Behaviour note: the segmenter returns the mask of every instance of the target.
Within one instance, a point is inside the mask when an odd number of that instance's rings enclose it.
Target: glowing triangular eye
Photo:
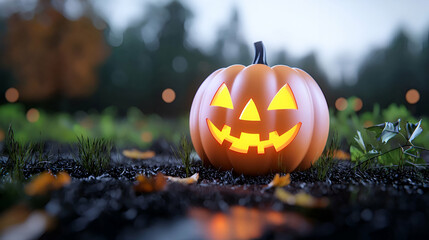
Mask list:
[[[210,105],[211,106],[217,106],[226,108],[233,109],[233,105],[229,91],[224,82],[219,88],[216,93]]]
[[[256,106],[253,100],[254,99],[250,99],[244,108],[239,118],[240,120],[253,121],[260,121],[260,117]]]
[[[272,100],[268,108],[268,110],[272,110],[291,109],[298,109],[296,101],[293,93],[289,85],[285,84],[277,93]]]

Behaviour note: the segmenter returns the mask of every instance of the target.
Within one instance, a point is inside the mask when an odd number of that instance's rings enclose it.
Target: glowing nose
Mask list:
[[[260,121],[260,117],[256,106],[253,100],[251,99],[250,99],[244,108],[239,118],[240,120],[253,121]]]

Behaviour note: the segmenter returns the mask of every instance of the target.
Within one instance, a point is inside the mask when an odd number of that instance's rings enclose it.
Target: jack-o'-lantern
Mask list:
[[[191,138],[196,151],[204,163],[210,164],[219,169],[226,170],[232,169],[236,172],[251,175],[258,175],[281,171],[291,172],[297,169],[307,169],[320,156],[325,146],[329,131],[329,112],[325,98],[321,90],[312,77],[302,70],[282,65],[271,67],[267,65],[265,58],[265,50],[262,42],[256,42],[255,47],[256,54],[253,64],[249,66],[235,65],[220,69],[211,74],[200,86],[193,100],[190,115],[190,124]]]

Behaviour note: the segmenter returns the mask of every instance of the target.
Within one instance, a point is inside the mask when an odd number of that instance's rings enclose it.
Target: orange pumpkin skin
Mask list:
[[[301,170],[309,168],[318,158],[324,149],[329,132],[329,113],[325,97],[316,82],[306,73],[299,69],[281,65],[270,67],[264,64],[254,64],[247,67],[240,65],[235,65],[217,70],[208,77],[202,84],[195,95],[190,112],[190,127],[191,137],[195,150],[204,163],[209,163],[215,167],[224,170],[232,169],[236,172],[248,175],[260,175],[272,172]],[[298,109],[268,109],[273,99],[283,86],[289,86]],[[230,93],[233,109],[212,105],[214,98],[223,83]],[[251,98],[259,114],[259,120],[244,120],[243,115]],[[290,137],[285,137],[286,141],[274,141],[273,132],[279,135],[289,132],[294,132]],[[246,144],[242,144],[243,135],[251,135]],[[213,134],[225,130],[225,135]],[[254,139],[259,137],[259,141]]]

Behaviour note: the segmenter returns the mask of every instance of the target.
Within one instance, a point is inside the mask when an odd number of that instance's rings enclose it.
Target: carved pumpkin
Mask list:
[[[220,69],[211,74],[202,84],[195,95],[190,112],[190,128],[192,141],[196,151],[204,163],[209,163],[217,168],[225,170],[232,169],[236,172],[251,175],[259,175],[271,172],[285,171],[290,172],[296,169],[307,169],[320,156],[325,146],[329,131],[329,114],[325,97],[316,82],[305,72],[299,69],[281,65],[272,67],[267,66],[264,47],[262,42],[255,43],[256,55],[253,64],[247,67],[240,65],[234,65]]]

